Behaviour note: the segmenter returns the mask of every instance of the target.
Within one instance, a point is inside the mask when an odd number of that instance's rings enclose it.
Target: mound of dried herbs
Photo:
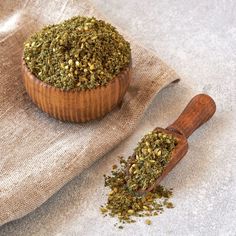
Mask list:
[[[131,52],[130,45],[117,31],[113,26],[101,20],[98,20],[93,17],[92,18],[77,16],[58,24],[50,25],[44,28],[39,32],[30,37],[24,44],[24,59],[29,70],[39,79],[53,86],[67,90],[76,88],[79,89],[91,89],[102,85],[106,85],[116,75],[129,65],[131,60]]]
[[[131,155],[126,161],[123,157],[120,157],[120,167],[114,165],[110,176],[105,176],[105,186],[110,188],[111,190],[108,195],[108,199],[106,204],[100,208],[103,215],[109,215],[113,217],[117,217],[121,223],[131,223],[135,222],[135,217],[156,216],[162,213],[165,207],[168,208],[172,208],[175,206],[168,200],[172,195],[172,189],[168,189],[160,185],[155,188],[151,191],[143,195],[137,194],[137,190],[140,188],[146,188],[153,183],[153,177],[158,178],[170,158],[171,152],[177,143],[174,137],[157,131],[153,131],[144,136],[134,151],[135,161]],[[152,223],[148,218],[145,222],[148,226]],[[130,173],[127,175],[127,168],[130,168]],[[121,224],[118,228],[124,228]],[[157,174],[154,174],[155,170]],[[152,159],[155,163],[151,161]]]

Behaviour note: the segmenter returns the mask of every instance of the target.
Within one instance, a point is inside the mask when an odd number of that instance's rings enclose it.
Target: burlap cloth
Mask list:
[[[20,66],[23,43],[28,36],[46,24],[57,22],[75,15],[88,15],[103,18],[86,0],[74,1],[55,0],[51,1],[46,0],[36,1],[11,1],[5,0],[0,2],[0,125],[0,225],[23,216],[38,207],[70,180],[81,172],[131,134],[147,108],[157,93],[164,87],[178,78],[175,72],[167,66],[156,56],[144,48],[136,44],[133,40],[126,36],[131,43],[134,72],[132,84],[124,99],[122,107],[116,109],[101,120],[80,124],[64,123],[54,119],[39,110],[31,101],[26,93],[22,83]]]

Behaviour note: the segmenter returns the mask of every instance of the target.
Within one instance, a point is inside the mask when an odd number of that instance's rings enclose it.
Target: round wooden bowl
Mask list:
[[[50,115],[55,118],[63,121],[78,122],[84,122],[103,117],[105,115],[122,102],[122,100],[129,86],[131,79],[131,65],[118,74],[114,79],[110,81],[107,85],[88,90],[77,90],[75,89],[66,91],[59,88],[57,88],[45,83],[38,79],[30,72],[25,63],[22,59],[22,78],[27,92],[35,104],[42,110]]]

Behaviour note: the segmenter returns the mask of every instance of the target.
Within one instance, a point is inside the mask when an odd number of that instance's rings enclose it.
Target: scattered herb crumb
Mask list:
[[[145,224],[150,225],[152,224],[152,221],[150,219],[146,219],[148,220],[145,220]]]
[[[172,202],[168,202],[164,205],[168,208],[174,208],[174,206]]]
[[[116,170],[118,166],[114,164],[112,167],[113,171],[115,168]]]

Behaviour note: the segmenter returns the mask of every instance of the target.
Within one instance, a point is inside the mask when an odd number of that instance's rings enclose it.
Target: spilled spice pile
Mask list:
[[[93,18],[77,16],[58,24],[50,25],[44,28],[39,32],[30,37],[24,44],[24,60],[29,70],[39,79],[53,86],[67,90],[76,88],[79,89],[91,89],[106,84],[130,64],[131,58],[131,52],[130,45],[117,31],[115,27],[101,20]]]
[[[136,192],[140,188],[145,189],[151,185],[155,179],[159,177],[169,160],[173,149],[177,144],[176,140],[172,135],[168,135],[158,131],[152,131],[143,137],[134,151],[134,154],[126,160],[122,157],[120,157],[120,167],[113,165],[113,169],[111,172],[111,176],[105,176],[105,186],[110,188],[111,190],[108,196],[108,200],[106,204],[100,208],[101,212],[104,216],[108,215],[113,217],[117,217],[120,223],[135,223],[135,217],[156,216],[162,213],[165,207],[168,208],[174,208],[173,204],[168,200],[172,195],[172,189],[167,189],[164,187],[159,185],[151,191],[141,196]],[[144,222],[149,225],[153,222],[149,219]],[[119,224],[118,228],[123,228],[123,226]],[[127,176],[127,168],[129,168],[129,173]]]

